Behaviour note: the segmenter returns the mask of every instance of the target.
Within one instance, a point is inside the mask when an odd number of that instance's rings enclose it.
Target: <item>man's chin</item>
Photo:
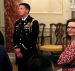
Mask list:
[[[20,14],[19,14],[20,17],[24,16]]]

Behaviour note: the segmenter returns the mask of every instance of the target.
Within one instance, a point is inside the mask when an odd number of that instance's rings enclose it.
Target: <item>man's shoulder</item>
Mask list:
[[[38,20],[34,19],[32,19],[33,24],[34,23],[38,23]]]
[[[38,20],[30,16],[31,23],[32,22],[38,22]]]
[[[37,20],[31,16],[29,16],[29,19],[31,19],[31,21],[39,21]]]
[[[21,19],[17,19],[15,23],[15,25],[18,25],[21,21]]]

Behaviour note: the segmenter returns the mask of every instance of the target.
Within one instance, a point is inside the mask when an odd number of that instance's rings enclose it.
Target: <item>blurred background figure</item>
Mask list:
[[[29,60],[28,65],[28,71],[53,71],[52,66],[52,65],[51,61],[49,57],[45,55],[40,55],[38,56],[34,56]]]
[[[0,45],[3,45],[4,47],[4,38],[2,32],[0,30]]]
[[[0,30],[0,71],[12,71],[12,64],[11,63],[8,55],[5,47],[4,46],[4,38],[2,33],[1,32]]]

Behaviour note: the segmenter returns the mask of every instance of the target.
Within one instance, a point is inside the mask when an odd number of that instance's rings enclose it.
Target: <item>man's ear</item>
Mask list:
[[[28,14],[30,12],[27,8],[26,11]]]

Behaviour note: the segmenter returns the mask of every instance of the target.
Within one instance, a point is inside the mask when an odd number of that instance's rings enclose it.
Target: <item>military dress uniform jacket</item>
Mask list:
[[[19,19],[17,22],[16,20],[14,34],[13,33],[13,38],[14,48],[18,48],[22,49],[23,47],[26,51],[30,51],[35,52],[36,48],[36,43],[39,32],[39,26],[38,21],[33,19],[31,16],[28,16],[25,21],[22,21],[22,19]]]

